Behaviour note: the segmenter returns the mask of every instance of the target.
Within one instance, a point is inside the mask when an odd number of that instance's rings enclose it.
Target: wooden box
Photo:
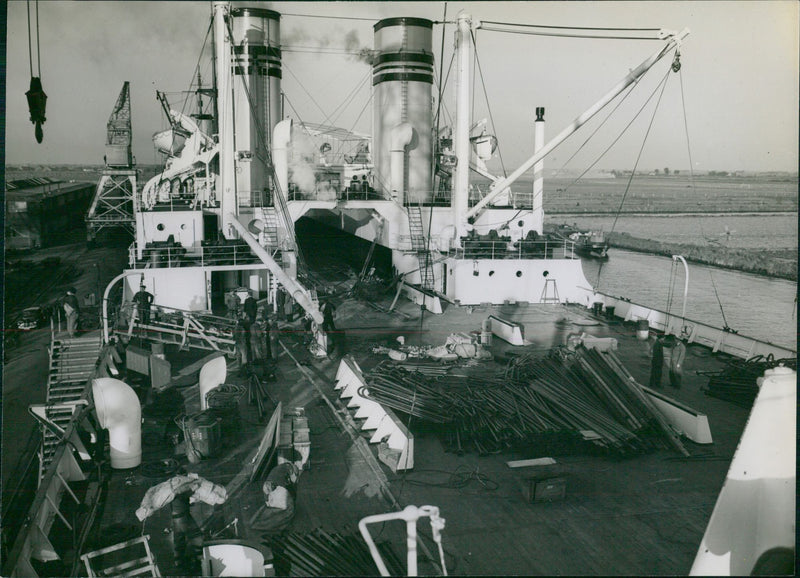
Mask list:
[[[559,501],[564,499],[566,494],[566,478],[563,476],[550,477],[532,476],[523,479],[523,493],[526,500],[535,503]]]

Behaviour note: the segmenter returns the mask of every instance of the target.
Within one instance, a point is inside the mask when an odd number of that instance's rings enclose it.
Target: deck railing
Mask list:
[[[574,251],[574,242],[567,240],[561,240],[543,239],[534,241],[530,240],[522,240],[513,242],[506,240],[488,240],[474,239],[464,241],[461,247],[446,251],[439,249],[442,254],[459,259],[575,259],[579,258]],[[413,251],[411,235],[400,235],[398,239],[400,250]],[[439,243],[433,242],[430,247],[440,248]]]
[[[149,244],[142,249],[142,259],[138,258],[139,250],[137,243],[133,243],[129,248],[129,264],[132,269],[185,267],[196,266],[206,267],[211,266],[234,266],[260,264],[261,260],[254,255],[246,243],[221,242],[223,243],[205,243],[201,246],[188,248],[177,244]],[[276,249],[273,256],[280,252]]]
[[[574,251],[574,243],[567,240],[521,240],[513,242],[505,240],[493,240],[471,239],[462,242],[462,247],[455,250],[455,257],[467,259],[529,259],[533,258],[546,259],[572,259],[576,258]]]

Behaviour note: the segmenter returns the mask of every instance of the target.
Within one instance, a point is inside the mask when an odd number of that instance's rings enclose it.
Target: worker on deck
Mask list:
[[[73,286],[68,289],[62,305],[66,315],[67,331],[70,337],[74,337],[77,329],[79,315],[80,311],[79,304],[76,294],[76,290]]]
[[[335,306],[327,299],[322,302],[320,309],[323,316],[323,321],[321,329],[325,332],[329,349],[333,349],[337,344],[336,340],[337,336],[335,335],[336,329],[334,321]]]
[[[243,309],[249,320],[251,324],[255,323],[258,308],[258,304],[255,298],[253,297],[252,292],[248,292],[248,295],[244,302]]]
[[[676,389],[680,389],[682,384],[683,368],[686,350],[685,345],[682,340],[677,339],[675,335],[669,335],[664,338],[665,358],[669,371],[669,377],[670,385]]]
[[[269,356],[265,354],[265,344],[268,348],[268,336],[265,331],[265,324],[262,317],[256,317],[250,325],[250,338],[251,362],[254,363],[262,361]]]
[[[664,349],[661,338],[654,336],[651,346],[652,355],[650,379],[649,380],[649,386],[654,389],[658,389],[661,388],[662,375],[664,360]]]
[[[233,331],[236,349],[240,362],[240,368],[239,372],[241,376],[246,375],[250,359],[250,325],[246,316],[242,313],[238,317],[237,323]]]
[[[154,300],[154,296],[146,290],[145,284],[141,283],[139,291],[133,296],[133,301],[137,306],[137,312],[140,324],[147,325],[150,321],[150,312],[152,304]]]

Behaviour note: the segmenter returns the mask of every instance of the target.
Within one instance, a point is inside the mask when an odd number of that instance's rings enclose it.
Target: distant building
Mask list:
[[[78,182],[68,183],[50,178],[38,177],[7,182],[5,189],[5,209],[6,247],[10,249],[27,249],[50,246],[57,243],[64,238],[65,234],[75,229],[84,227],[84,220],[97,185],[90,182]]]

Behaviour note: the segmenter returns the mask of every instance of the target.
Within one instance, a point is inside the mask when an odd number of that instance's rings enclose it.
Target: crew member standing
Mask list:
[[[138,292],[134,295],[133,300],[137,307],[137,311],[140,324],[148,325],[150,321],[150,314],[151,306],[154,300],[154,296],[146,290],[145,284],[142,283]]]
[[[675,335],[671,335],[666,338],[670,341],[672,351],[668,365],[670,385],[676,389],[680,389],[682,384],[683,368],[686,350],[685,345],[682,340],[676,339]]]
[[[652,347],[652,360],[649,384],[651,388],[657,389],[661,388],[662,374],[664,362],[664,348],[660,338],[656,337]]]
[[[259,318],[253,321],[250,325],[250,336],[251,362],[255,363],[261,361],[264,357],[263,345],[264,339],[263,320]]]
[[[70,287],[63,301],[63,308],[66,315],[67,331],[70,337],[74,337],[76,332],[80,310],[78,300],[76,296],[76,290],[74,287]]]
[[[248,317],[251,324],[255,324],[258,307],[258,303],[251,293],[248,293],[248,295],[244,302],[243,307],[244,312]]]
[[[249,356],[250,326],[245,315],[241,313],[233,331],[236,348],[240,361],[240,369],[239,374],[242,376],[246,375],[250,357]]]

